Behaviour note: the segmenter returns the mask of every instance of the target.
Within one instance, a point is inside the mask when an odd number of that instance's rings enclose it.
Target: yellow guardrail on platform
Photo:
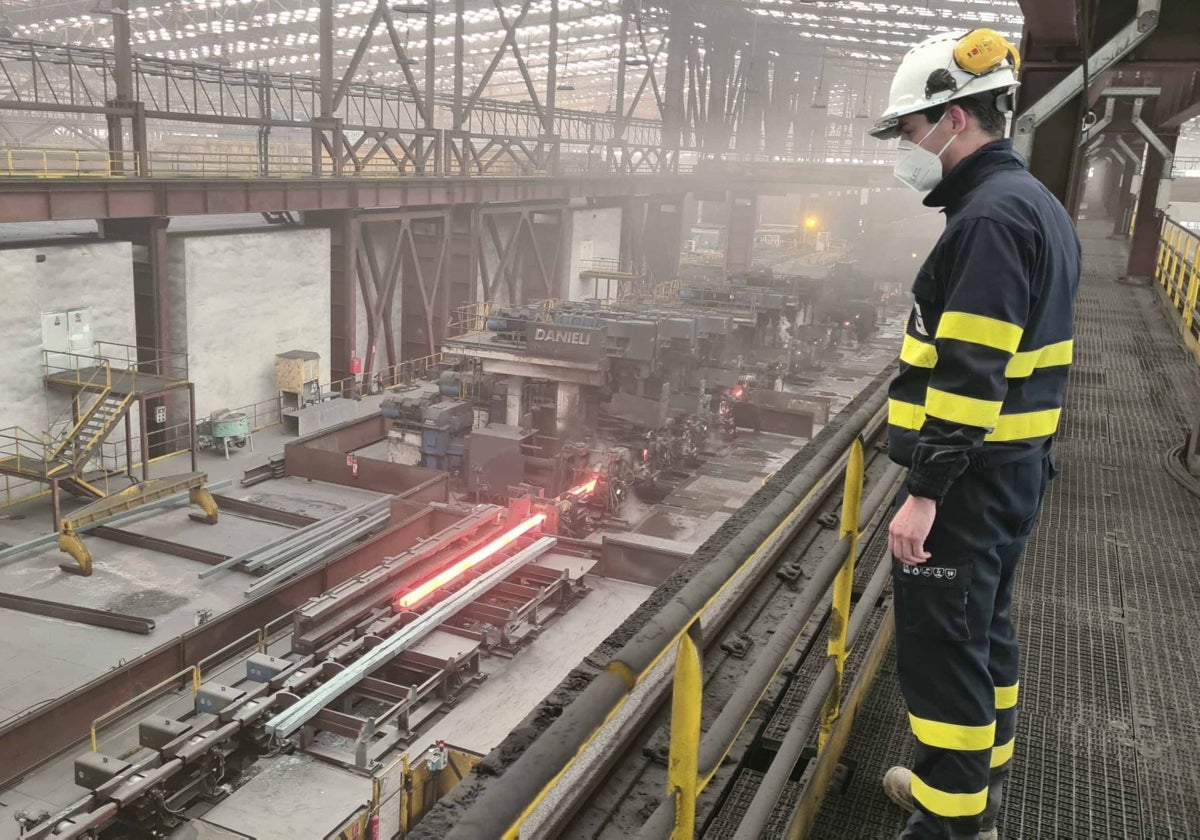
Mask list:
[[[702,772],[699,766],[703,685],[703,660],[698,642],[700,631],[698,617],[675,642],[677,651],[673,681],[672,706],[668,766],[668,796],[674,800],[674,820],[670,840],[691,840],[695,836],[697,800],[714,774]],[[836,577],[832,588],[831,619],[826,654],[835,665],[835,681],[822,709],[818,746],[823,751],[838,718],[842,705],[845,662],[849,654],[847,643],[855,562],[862,530],[861,523],[865,465],[863,444],[861,437],[852,443],[846,463],[839,532],[840,538],[848,540],[847,557]]]
[[[1200,233],[1190,231],[1171,219],[1165,219],[1160,237],[1155,276],[1161,297],[1173,320],[1177,320],[1179,330],[1184,342],[1200,365],[1200,313],[1197,306],[1198,295],[1200,291]]]

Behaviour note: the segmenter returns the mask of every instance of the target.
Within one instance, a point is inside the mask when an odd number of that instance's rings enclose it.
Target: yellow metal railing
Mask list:
[[[695,835],[697,799],[716,773],[702,773],[699,766],[703,685],[703,664],[699,638],[700,623],[698,616],[676,642],[668,768],[668,798],[674,801],[674,821],[671,840],[693,840]],[[861,520],[865,470],[863,445],[860,437],[851,445],[846,463],[839,536],[847,541],[847,557],[834,579],[827,653],[835,668],[834,685],[826,699],[821,715],[818,757],[824,749],[842,708],[844,666],[849,653],[847,645],[855,562],[863,524]]]
[[[841,516],[842,539],[852,538],[847,547],[850,552],[834,579],[833,588],[843,626],[831,630],[828,652],[838,668],[838,681],[831,702],[841,709],[841,665],[845,664],[850,597],[858,542],[870,523],[863,521],[864,456],[862,440],[874,437],[886,418],[886,407],[873,414],[859,435],[793,507],[791,512],[721,586],[691,614],[683,629],[674,634],[640,672],[631,672],[624,662],[614,661],[605,669],[623,679],[629,689],[606,714],[604,723],[591,732],[572,758],[543,787],[499,836],[505,840],[521,840],[522,828],[607,725],[622,711],[634,691],[665,663],[672,668],[672,712],[666,800],[673,804],[672,840],[693,840],[696,826],[696,800],[713,779],[732,748],[732,741],[724,745],[714,761],[701,768],[701,722],[703,683],[702,621],[704,614],[745,578],[773,549],[777,537],[810,515],[809,506],[825,495],[841,479],[845,487]],[[748,708],[737,726],[737,735],[748,726],[756,707]],[[771,678],[778,678],[782,663]],[[885,479],[880,486],[894,486]],[[768,689],[764,684],[759,701]]]
[[[847,636],[850,617],[854,571],[860,535],[860,523],[864,477],[864,456],[862,442],[860,438],[852,444],[846,470],[840,527],[840,536],[848,541],[848,555],[834,582],[832,598],[830,629],[827,652],[835,667],[835,682],[823,708],[818,749],[823,749],[838,718],[842,699],[844,669],[847,656]]]
[[[1172,220],[1166,219],[1160,236],[1155,275],[1160,294],[1172,320],[1176,320],[1184,343],[1200,365],[1200,312],[1197,307],[1197,301],[1200,294],[1200,234],[1188,230]]]

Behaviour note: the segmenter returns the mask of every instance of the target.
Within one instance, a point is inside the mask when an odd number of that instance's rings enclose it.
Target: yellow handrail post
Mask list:
[[[1164,228],[1160,234],[1159,246],[1156,264],[1156,279],[1163,288],[1167,288],[1166,258],[1168,251],[1168,241],[1172,229],[1168,221],[1168,226]]]
[[[1188,299],[1190,281],[1189,270],[1200,257],[1200,238],[1188,235],[1183,247],[1183,257],[1178,268],[1178,304],[1183,320],[1187,320],[1187,310],[1186,303]]]
[[[678,643],[674,673],[668,770],[668,794],[675,800],[675,817],[671,840],[695,840],[696,801],[699,790],[699,757],[703,680],[703,670],[698,642],[700,627],[698,620],[693,622]]]
[[[1183,316],[1183,326],[1185,333],[1192,327],[1198,296],[1200,292],[1200,272],[1197,271],[1200,264],[1200,238],[1198,238],[1196,253],[1190,266],[1190,274]]]
[[[832,597],[830,630],[827,651],[835,666],[835,683],[823,707],[818,747],[823,749],[840,712],[844,669],[847,653],[846,645],[851,607],[851,598],[859,532],[864,476],[864,453],[861,439],[856,439],[851,447],[846,469],[840,528],[840,537],[847,540],[848,556],[834,582]]]

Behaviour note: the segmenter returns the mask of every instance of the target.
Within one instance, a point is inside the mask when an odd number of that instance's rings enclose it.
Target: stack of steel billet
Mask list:
[[[385,497],[337,514],[286,534],[264,545],[215,565],[198,573],[199,578],[204,579],[235,568],[250,571],[275,568],[330,539],[369,521],[374,527],[386,520],[390,512],[391,497]]]
[[[310,535],[277,555],[266,558],[260,557],[247,566],[247,570],[270,569],[270,573],[257,580],[245,590],[244,597],[252,597],[307,569],[387,523],[390,516],[390,509],[361,514],[361,518],[344,519],[328,530],[316,536]],[[384,503],[390,505],[390,499],[384,499]]]
[[[473,580],[437,604],[329,679],[318,688],[265,723],[267,732],[278,737],[289,737],[319,713],[326,705],[344,694],[365,677],[426,636],[520,568],[550,550],[558,541],[553,537],[541,537],[532,544]]]

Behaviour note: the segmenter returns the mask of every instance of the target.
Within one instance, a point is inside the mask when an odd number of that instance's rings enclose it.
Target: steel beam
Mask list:
[[[1059,45],[1076,45],[1079,41],[1076,11],[1076,0],[1019,0],[1027,31],[1033,35],[1039,43]]]
[[[219,509],[231,513],[290,527],[300,528],[318,522],[317,518],[301,514],[285,511],[256,503],[219,494],[213,494],[213,498],[217,503]]]
[[[1136,15],[1115,37],[1093,52],[1088,61],[1089,77],[1095,80],[1109,70],[1150,36],[1157,26],[1162,0],[1139,0]],[[1018,117],[1015,124],[1014,147],[1027,158],[1032,157],[1034,136],[1038,127],[1083,91],[1084,76],[1083,67],[1079,66]]]
[[[0,608],[94,626],[147,635],[153,631],[156,622],[149,619],[75,605],[38,599],[26,596],[0,592]]]
[[[686,106],[684,98],[687,50],[692,37],[693,17],[691,0],[674,0],[671,10],[669,35],[670,47],[667,60],[665,87],[665,93],[662,100],[663,132],[663,145],[668,148],[681,148]]]
[[[329,703],[353,688],[357,683],[400,653],[415,644],[506,577],[554,546],[557,540],[552,537],[541,537],[531,545],[505,560],[445,599],[378,645],[305,697],[268,721],[266,725],[267,732],[279,738],[289,737],[315,716]]]
[[[215,565],[230,559],[229,555],[150,536],[105,525],[97,525],[88,532],[93,536],[155,552],[167,554],[211,565]]]
[[[1170,173],[1164,170],[1164,158],[1159,154],[1148,154],[1146,158],[1141,181],[1128,264],[1128,274],[1133,277],[1150,278],[1154,276],[1163,215],[1157,204],[1161,179]],[[1163,141],[1169,149],[1173,149],[1178,139],[1177,135],[1168,135]]]

